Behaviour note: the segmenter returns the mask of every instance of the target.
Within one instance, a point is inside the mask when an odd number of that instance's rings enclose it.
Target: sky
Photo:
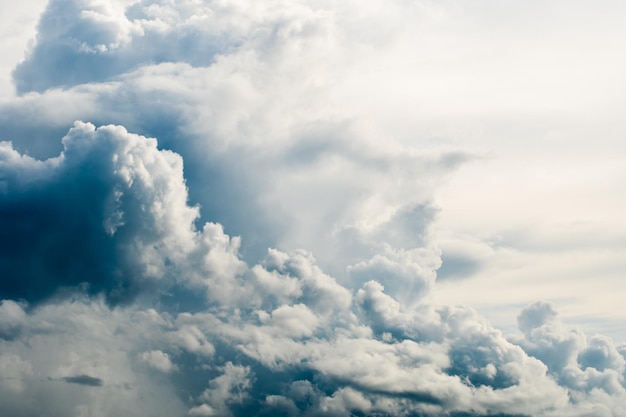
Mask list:
[[[259,0],[32,0],[0,5],[0,322],[0,409],[15,417],[209,416],[626,417],[626,313],[624,308],[626,257],[626,148],[624,138],[626,4],[620,1],[414,0]]]

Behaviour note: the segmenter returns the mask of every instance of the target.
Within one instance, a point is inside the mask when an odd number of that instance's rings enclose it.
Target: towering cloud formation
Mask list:
[[[624,416],[626,349],[603,336],[590,336],[561,322],[554,306],[543,301],[526,307],[518,316],[520,334],[506,337],[468,306],[438,306],[431,301],[442,254],[430,228],[437,214],[432,190],[472,154],[449,146],[409,146],[403,132],[372,115],[378,89],[365,98],[358,90],[391,56],[373,54],[370,47],[396,44],[411,27],[373,23],[349,2],[334,8],[324,2],[205,2],[52,0],[41,18],[36,44],[13,74],[19,95],[0,103],[0,136],[13,142],[0,143],[0,408],[10,415],[119,416]],[[377,10],[406,23],[405,13],[420,15],[415,8],[393,2]],[[423,4],[426,12],[437,13],[437,6]]]
[[[619,414],[624,398],[624,355],[608,339],[597,336],[587,342],[584,334],[561,325],[551,304],[539,303],[524,309],[518,320],[524,337],[509,341],[467,307],[436,307],[418,300],[426,293],[438,264],[421,248],[388,248],[350,269],[360,287],[345,287],[323,271],[307,251],[285,253],[271,248],[262,263],[249,267],[238,255],[239,239],[226,236],[220,226],[211,222],[196,230],[197,208],[189,206],[180,156],[157,148],[155,140],[127,133],[124,128],[77,123],[63,140],[64,153],[43,162],[18,153],[5,142],[2,155],[3,242],[14,242],[3,249],[4,278],[2,290],[5,296],[27,299],[30,304],[4,300],[0,309],[3,379],[1,402],[16,415],[30,415],[45,409],[59,414],[78,415],[85,410],[111,416],[126,411],[136,415],[301,415],[569,415],[572,409]],[[381,282],[395,282],[399,289],[404,282],[415,282],[418,297],[403,302],[388,293]],[[51,403],[49,399],[60,395],[65,401]],[[146,395],[154,400],[143,405]],[[39,233],[24,233],[29,227]]]

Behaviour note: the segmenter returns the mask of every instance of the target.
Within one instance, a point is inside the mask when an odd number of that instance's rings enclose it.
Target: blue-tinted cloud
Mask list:
[[[299,3],[192,2],[52,1],[42,16],[36,44],[13,74],[21,96],[1,103],[0,136],[14,142],[0,145],[0,345],[0,407],[11,415],[184,416],[514,416],[624,415],[625,349],[603,336],[590,337],[560,322],[555,306],[542,302],[526,307],[519,316],[520,335],[506,337],[469,307],[431,304],[443,254],[431,229],[438,212],[431,200],[437,185],[471,154],[458,149],[418,149],[393,138],[394,129],[363,117],[361,102],[346,85],[364,85],[360,73],[385,59],[368,48],[391,45],[401,27],[374,26],[350,4],[331,10],[325,2]],[[384,13],[415,17],[416,10],[391,2]]]
[[[47,135],[64,132],[77,118],[97,124],[118,124],[146,136],[158,137],[160,145],[185,157],[191,200],[202,205],[203,220],[219,222],[232,234],[245,235],[242,251],[249,261],[260,261],[268,246],[311,249],[322,264],[337,274],[345,274],[345,266],[367,260],[381,240],[407,248],[417,245],[426,235],[432,208],[431,187],[470,155],[459,150],[425,153],[405,148],[390,137],[383,147],[350,108],[328,103],[325,98],[351,77],[350,73],[334,74],[338,67],[320,59],[320,55],[338,63],[351,62],[332,46],[333,42],[355,42],[344,36],[345,29],[323,5],[282,4],[283,12],[277,15],[271,1],[251,9],[235,2],[231,7],[214,1],[203,4],[146,2],[133,4],[59,1],[51,3],[40,23],[38,43],[15,72],[16,82],[24,84],[47,82],[47,87],[30,87],[43,94],[26,94],[3,108],[0,124],[4,140],[13,140],[17,149],[39,158],[58,155],[58,145]],[[217,42],[226,45],[215,59],[200,49]],[[31,117],[36,111],[38,123],[20,127],[11,121],[18,117]],[[303,71],[319,71],[319,82],[299,82]],[[71,63],[86,60],[98,69],[93,71]],[[28,68],[46,74],[19,75]],[[300,60],[294,61],[290,53],[301,49]],[[74,72],[91,79],[71,79]],[[63,49],[68,55],[54,53],[55,47]],[[61,61],[52,66],[47,57]],[[111,71],[107,77],[98,75],[100,71]]]
[[[352,271],[353,275],[367,272],[368,281],[354,292],[323,271],[308,252],[269,250],[264,261],[251,267],[238,256],[238,239],[226,236],[220,226],[210,222],[196,229],[197,207],[189,206],[180,156],[157,148],[155,140],[128,133],[120,127],[78,123],[63,140],[65,151],[58,157],[41,162],[20,154],[5,143],[3,165],[3,206],[24,195],[23,207],[31,209],[30,201],[45,202],[58,213],[72,212],[74,222],[84,222],[84,230],[74,237],[74,245],[87,245],[99,232],[111,250],[124,253],[110,259],[112,269],[130,273],[93,276],[82,263],[71,264],[77,275],[41,266],[48,274],[50,290],[74,286],[42,303],[43,291],[28,293],[40,277],[18,271],[29,283],[19,295],[34,303],[30,306],[5,300],[0,311],[5,351],[3,359],[8,377],[0,388],[0,401],[12,410],[34,410],[52,406],[60,414],[88,408],[110,416],[123,409],[137,407],[144,395],[160,395],[153,408],[158,415],[313,415],[566,415],[569,408],[598,403],[597,389],[605,393],[604,407],[615,407],[624,395],[624,357],[609,339],[594,337],[588,345],[583,333],[568,330],[559,323],[553,306],[542,302],[526,308],[518,319],[525,336],[509,341],[468,307],[436,307],[423,300],[440,264],[428,248],[388,249]],[[380,282],[392,282],[426,279],[416,298],[390,294]],[[28,217],[11,210],[13,231],[30,222],[51,223],[47,210],[31,211]],[[47,260],[56,229],[49,225],[46,233],[29,238],[41,248],[34,260]],[[46,392],[67,397],[63,405],[50,405]],[[107,405],[99,401],[124,392],[124,402]],[[102,300],[119,301],[122,294],[125,306],[111,307]],[[200,293],[200,297],[181,297],[187,291]],[[76,388],[69,390],[57,384],[61,380]],[[92,196],[83,205],[77,195]],[[68,229],[58,214],[53,219]],[[86,398],[81,390],[95,390]]]
[[[4,296],[37,301],[52,294],[61,287],[88,283],[90,292],[105,291],[111,300],[125,300],[135,295],[141,286],[147,287],[163,278],[168,256],[178,256],[193,239],[193,222],[197,216],[197,209],[186,206],[187,193],[182,176],[182,162],[177,155],[157,150],[155,141],[128,134],[122,127],[107,127],[96,130],[93,125],[78,123],[64,139],[64,151],[59,157],[41,161],[19,154],[6,142],[2,145],[0,209],[2,213],[1,260],[4,276],[0,290]],[[173,250],[166,257],[157,253],[166,246]]]
[[[54,0],[49,3],[39,22],[36,45],[28,53],[28,58],[15,68],[13,76],[18,92],[41,91],[55,87],[66,87],[78,84],[107,81],[142,65],[185,60],[195,65],[207,65],[213,61],[216,54],[236,45],[242,35],[231,22],[215,19],[216,13],[210,9],[224,7],[217,3],[209,7],[199,9],[186,1],[176,5],[165,2],[137,2],[128,6],[121,2],[100,3],[80,1]]]

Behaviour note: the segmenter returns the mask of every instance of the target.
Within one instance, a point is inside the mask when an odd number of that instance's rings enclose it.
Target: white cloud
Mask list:
[[[36,43],[13,75],[19,93],[0,102],[0,136],[0,166],[0,265],[2,269],[0,316],[0,405],[12,415],[218,415],[393,415],[624,415],[626,349],[604,336],[592,336],[562,321],[552,303],[531,304],[518,315],[519,334],[506,337],[470,307],[449,307],[449,300],[505,307],[509,316],[531,298],[571,297],[590,291],[580,270],[619,277],[622,230],[572,226],[580,219],[593,221],[606,201],[620,208],[623,201],[588,191],[607,179],[607,190],[619,190],[619,158],[610,159],[606,170],[595,171],[619,146],[621,120],[615,110],[624,63],[603,40],[621,38],[623,6],[614,1],[591,11],[582,3],[515,4],[434,2],[330,2],[116,1],[52,0],[41,17]],[[456,262],[443,285],[435,280],[442,262]],[[471,165],[446,188],[441,187],[457,168],[472,159]],[[618,208],[607,210],[610,228],[622,218]],[[615,300],[623,298],[615,279]],[[582,255],[571,262],[560,254]]]
[[[11,77],[11,72],[16,65],[24,58],[25,51],[32,43],[36,34],[36,24],[40,14],[44,7],[46,2],[43,0],[34,0],[11,5],[7,4],[0,5],[0,25],[2,28],[0,32],[0,42],[3,52],[0,62],[0,94],[1,100],[14,96],[14,87]]]
[[[26,314],[23,308],[23,306],[11,300],[2,300],[0,303],[0,338],[9,339],[18,335],[26,320]]]
[[[4,368],[0,390],[0,401],[2,408],[17,416],[39,414],[43,412],[54,414],[75,415],[77,409],[85,407],[95,415],[114,415],[122,412],[137,416],[149,413],[156,415],[182,415],[184,411],[181,400],[171,392],[172,385],[144,372],[145,367],[136,367],[139,355],[155,343],[164,344],[164,320],[153,310],[122,309],[110,310],[102,300],[76,296],[76,298],[37,307],[27,314],[20,335],[12,341],[3,343],[2,363]]]
[[[9,393],[18,394],[24,390],[24,379],[31,376],[33,372],[31,364],[23,360],[17,354],[2,354],[0,357],[0,370],[2,371],[1,384],[2,388],[9,391]]]
[[[190,352],[210,357],[215,353],[215,348],[206,338],[205,334],[197,327],[192,325],[184,325],[172,333],[172,337],[174,345],[177,345]]]
[[[349,388],[343,388],[333,393],[331,397],[328,397],[323,400],[320,406],[320,411],[327,415],[343,415],[350,416],[352,411],[358,411],[366,414],[372,407],[372,403],[360,393]]]
[[[168,373],[177,370],[176,366],[172,363],[168,354],[163,352],[159,350],[154,350],[150,351],[142,352],[139,356],[140,359],[145,362],[152,367],[162,372]]]
[[[241,403],[247,398],[247,391],[250,387],[250,368],[234,365],[230,362],[227,362],[222,369],[224,373],[210,381],[209,386],[200,396],[199,400],[203,402],[201,405],[194,407],[189,410],[189,415],[210,416],[227,416],[232,415],[227,405]]]

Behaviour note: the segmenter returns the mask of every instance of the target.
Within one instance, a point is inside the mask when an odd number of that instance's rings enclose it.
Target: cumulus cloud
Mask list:
[[[443,254],[431,228],[439,212],[432,200],[435,188],[472,154],[453,147],[411,147],[396,129],[368,114],[367,105],[381,98],[356,93],[390,57],[379,52],[414,33],[405,25],[372,24],[371,9],[404,22],[443,10],[426,2],[416,8],[393,2],[383,8],[367,1],[357,14],[353,3],[334,7],[326,2],[265,1],[252,5],[236,1],[118,1],[52,0],[41,17],[36,43],[13,73],[19,96],[0,104],[0,135],[7,140],[0,145],[0,407],[12,415],[177,416],[515,416],[624,415],[626,349],[604,336],[592,336],[562,323],[554,306],[542,301],[524,308],[518,317],[519,334],[506,337],[470,307],[438,305],[431,300]]]
[[[0,166],[2,178],[1,204],[2,216],[2,251],[1,260],[6,277],[1,284],[4,295],[36,301],[51,294],[60,287],[88,282],[95,292],[104,289],[112,300],[123,300],[137,292],[139,287],[162,280],[169,258],[183,257],[194,240],[193,223],[197,216],[197,209],[186,205],[187,194],[182,175],[182,159],[171,152],[157,150],[155,141],[128,134],[123,128],[110,126],[96,130],[93,125],[78,122],[64,139],[64,151],[60,156],[41,161],[19,154],[7,141],[2,144]]]
[[[233,365],[231,362],[227,362],[222,369],[224,373],[210,381],[209,386],[197,399],[203,404],[189,409],[189,415],[196,416],[227,416],[232,415],[229,406],[233,404],[241,404],[247,398],[247,392],[250,387],[250,369],[246,367]]]
[[[263,258],[268,246],[279,246],[284,249],[307,248],[334,275],[346,274],[345,265],[366,261],[383,242],[406,249],[421,245],[428,236],[428,226],[435,212],[431,200],[431,188],[470,155],[457,149],[444,152],[419,152],[388,136],[384,136],[358,118],[359,109],[352,102],[352,92],[341,92],[341,87],[374,57],[365,54],[346,58],[336,46],[353,42],[336,15],[322,4],[264,2],[253,8],[210,2],[204,4],[155,2],[105,2],[53,2],[42,17],[37,44],[15,73],[16,82],[37,84],[47,77],[58,78],[36,95],[26,94],[3,108],[0,124],[5,139],[20,138],[14,141],[19,150],[41,157],[55,156],[58,151],[47,137],[52,123],[60,129],[80,119],[99,124],[118,124],[147,136],[158,137],[161,145],[184,156],[192,201],[202,204],[204,220],[222,223],[229,233],[243,235],[243,255],[253,263]],[[101,53],[87,53],[71,43],[120,44]],[[37,122],[30,126],[16,126],[11,120],[32,114],[34,106],[39,108]],[[201,49],[213,41],[229,45],[220,54],[204,53]],[[27,67],[37,71],[60,67],[59,75],[47,70],[30,78],[22,74]],[[73,72],[96,79],[67,81],[62,77]],[[94,72],[69,62],[93,59]],[[317,73],[315,79],[301,83],[303,73]],[[47,57],[69,63],[66,67],[46,62]],[[122,67],[96,60],[103,58],[123,63]],[[115,72],[102,79],[97,76],[99,70]],[[51,17],[63,11],[64,23]],[[179,47],[175,38],[186,32]],[[104,39],[93,40],[92,29]],[[299,60],[292,60],[293,51],[299,51]],[[54,53],[55,48],[63,48],[67,53]],[[134,42],[146,43],[146,48],[135,46]],[[326,99],[340,93],[336,101]],[[168,50],[177,56],[166,57]],[[64,90],[47,88],[65,86]]]
[[[623,393],[624,358],[610,341],[596,337],[586,349],[574,344],[564,362],[552,362],[561,347],[555,332],[556,312],[548,303],[538,303],[521,312],[519,323],[525,338],[513,344],[469,308],[436,307],[419,298],[403,301],[382,286],[391,271],[374,267],[360,289],[353,292],[322,270],[310,253],[300,250],[288,253],[271,248],[263,261],[251,267],[238,256],[238,239],[227,236],[218,224],[208,223],[200,230],[195,227],[198,209],[188,204],[180,157],[157,148],[155,140],[130,134],[119,127],[78,123],[64,139],[65,151],[58,157],[43,161],[23,156],[6,144],[4,200],[8,206],[17,195],[49,196],[49,189],[97,191],[90,204],[99,203],[99,210],[76,210],[72,220],[97,213],[86,225],[81,240],[99,232],[111,249],[122,249],[127,256],[113,258],[115,268],[132,270],[131,281],[123,281],[124,275],[106,276],[108,286],[79,265],[74,267],[82,280],[63,281],[64,273],[59,271],[57,287],[74,285],[52,298],[31,297],[34,304],[29,310],[10,299],[2,303],[5,346],[17,382],[7,386],[7,390],[20,390],[22,397],[0,397],[19,410],[21,398],[34,397],[33,408],[45,405],[47,397],[36,392],[56,392],[52,385],[61,380],[77,388],[62,395],[78,395],[78,390],[89,388],[104,392],[70,400],[58,411],[96,407],[108,416],[120,407],[131,407],[144,395],[158,395],[171,404],[157,413],[200,415],[264,415],[279,410],[294,414],[348,415],[357,413],[389,415],[470,413],[474,415],[504,414],[537,414],[569,406],[568,393],[584,394],[589,386],[602,387],[610,398]],[[425,268],[430,281],[437,266],[429,249],[417,249],[405,258],[394,258],[387,252],[384,265],[407,264],[403,279],[420,281]],[[119,307],[109,306],[120,285],[141,289]],[[92,402],[125,391],[126,401],[105,407]],[[27,218],[46,224],[48,212]],[[60,207],[77,205],[76,199],[61,199]],[[14,228],[20,228],[23,217],[13,217]],[[27,356],[22,351],[22,343],[30,345]],[[301,391],[306,385],[309,393],[306,401]],[[83,166],[92,160],[88,174]],[[42,246],[43,260],[49,246]]]
[[[172,364],[168,354],[163,352],[159,350],[151,350],[153,351],[144,352],[139,355],[140,359],[159,371],[167,373],[171,372],[177,368]]]
[[[177,6],[166,2],[159,3],[123,1],[108,2],[94,1],[55,1],[49,3],[39,22],[37,36],[37,43],[29,53],[29,59],[18,65],[14,72],[14,77],[18,91],[40,91],[53,87],[74,85],[80,83],[104,81],[115,75],[126,72],[141,64],[152,62],[176,61],[181,53],[193,51],[199,63],[211,62],[213,55],[221,49],[220,44],[214,40],[220,34],[227,35],[222,23],[222,30],[215,28],[210,19],[214,15],[209,8],[196,8],[189,2]],[[194,35],[200,34],[208,32],[201,40],[194,39]],[[170,42],[176,42],[177,47],[164,48]],[[47,66],[48,70],[42,70],[41,65]]]
[[[20,330],[26,319],[26,314],[22,305],[11,300],[2,300],[0,303],[0,338],[9,339],[18,335]]]
[[[625,396],[625,385],[624,380],[625,358],[611,339],[600,335],[594,335],[590,339],[579,329],[568,326],[561,322],[553,306],[545,302],[537,302],[525,308],[520,314],[518,321],[520,329],[524,332],[524,337],[519,339],[513,338],[527,353],[541,360],[547,365],[550,372],[559,383],[569,389],[572,403],[563,413],[568,409],[575,415],[589,415],[594,412],[609,415],[623,415],[623,409],[617,405]]]

